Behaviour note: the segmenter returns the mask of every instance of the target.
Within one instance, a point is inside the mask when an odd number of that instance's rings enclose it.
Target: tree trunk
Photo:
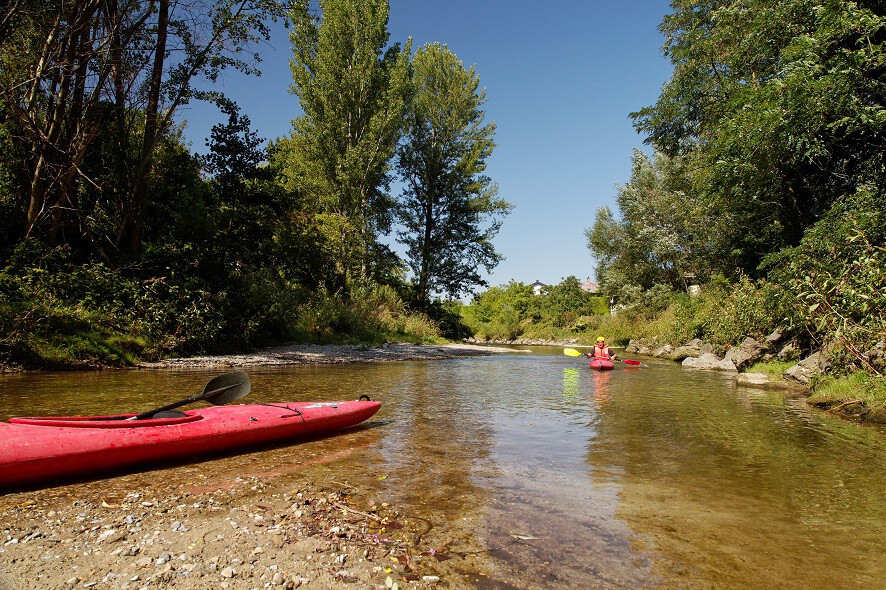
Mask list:
[[[157,39],[145,117],[145,126],[139,166],[135,177],[129,214],[123,219],[129,228],[129,250],[135,254],[141,250],[144,225],[144,216],[148,190],[148,177],[153,161],[153,153],[159,133],[159,102],[165,58],[169,16],[169,0],[160,0],[157,25]]]

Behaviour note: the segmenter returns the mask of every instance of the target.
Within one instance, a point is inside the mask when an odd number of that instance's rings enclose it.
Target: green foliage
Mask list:
[[[644,291],[660,283],[675,288],[684,287],[683,273],[692,272],[699,276],[707,276],[714,254],[710,249],[716,231],[716,218],[708,214],[698,201],[698,193],[692,186],[686,164],[679,158],[671,158],[659,152],[653,160],[636,149],[632,156],[632,174],[629,182],[619,188],[616,198],[620,220],[616,220],[607,206],[598,210],[592,227],[585,230],[588,246],[598,263],[596,272],[604,292],[616,294],[626,285],[635,285]]]
[[[793,296],[790,300],[795,315],[801,319],[802,326],[820,344],[827,342],[836,358],[832,366],[840,372],[862,369],[882,372],[886,367],[872,364],[868,352],[886,339],[886,205],[881,191],[874,187],[865,187],[853,196],[839,203],[805,235],[800,245],[769,260],[773,273]]]
[[[428,304],[432,292],[441,293],[453,298],[470,291],[474,285],[485,285],[477,270],[482,266],[490,273],[501,259],[491,244],[511,206],[497,195],[498,187],[483,173],[494,148],[495,123],[483,124],[485,95],[474,67],[467,69],[447,47],[438,43],[426,45],[418,50],[412,60],[412,96],[407,115],[406,136],[398,151],[398,170],[406,185],[397,210],[397,218],[403,228],[397,241],[407,246],[408,263],[414,275],[413,284],[417,301]]]
[[[572,275],[559,284],[548,288],[539,296],[534,295],[532,287],[512,280],[508,285],[493,287],[474,297],[471,305],[462,307],[461,312],[464,323],[476,337],[495,340],[511,340],[519,338],[559,341],[593,330],[610,311],[607,298],[583,291],[579,281]]]
[[[638,130],[649,134],[651,143],[662,151],[687,159],[695,171],[692,186],[713,218],[722,221],[713,237],[721,271],[732,276],[737,268],[752,276],[759,276],[758,266],[765,255],[799,244],[805,230],[817,222],[833,204],[867,184],[884,185],[883,136],[886,131],[886,82],[883,72],[886,14],[872,4],[815,0],[792,0],[779,2],[703,0],[689,3],[676,3],[660,27],[666,38],[665,52],[674,65],[674,72],[655,105],[634,114]]]
[[[67,2],[49,1],[14,4],[4,12],[0,56],[0,261],[0,363],[39,368],[130,364],[142,359],[198,353],[233,352],[286,341],[437,341],[442,331],[457,338],[466,332],[456,308],[444,303],[421,301],[422,314],[405,284],[405,266],[389,247],[377,240],[392,224],[391,161],[402,134],[410,92],[409,48],[388,47],[388,1],[324,0],[317,18],[305,0],[294,5],[293,89],[304,111],[290,137],[272,141],[267,154],[238,106],[217,92],[195,92],[190,83],[198,76],[214,82],[225,67],[253,73],[253,64],[239,57],[246,44],[268,36],[267,16],[280,16],[283,6],[274,0],[163,3]],[[170,120],[180,106],[197,97],[219,105],[224,120],[212,128],[207,155],[195,158]],[[470,203],[479,217],[490,191],[477,174],[465,175],[465,192],[482,195]],[[481,172],[488,145],[468,152],[456,167]],[[109,25],[116,22],[121,36],[109,35]]]

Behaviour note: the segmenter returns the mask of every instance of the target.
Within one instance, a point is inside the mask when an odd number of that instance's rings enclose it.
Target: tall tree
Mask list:
[[[674,72],[655,105],[633,114],[639,130],[648,133],[650,143],[672,155],[691,153],[699,173],[695,181],[704,200],[732,222],[725,227],[731,247],[723,265],[754,274],[765,255],[799,242],[805,230],[814,224],[834,203],[866,185],[881,186],[886,178],[883,155],[886,144],[886,79],[884,65],[886,34],[886,10],[883,3],[821,0],[673,0],[673,11],[660,26],[666,38],[665,53],[674,64]]]
[[[682,285],[684,272],[708,275],[712,260],[718,256],[722,221],[712,216],[707,208],[700,205],[683,160],[657,153],[652,160],[638,149],[632,155],[632,174],[629,183],[619,187],[617,197],[619,219],[615,219],[608,207],[598,210],[593,226],[585,231],[588,246],[597,261],[596,273],[604,292],[616,294],[627,284],[649,290],[656,283],[678,288]]]
[[[398,241],[408,247],[408,263],[414,275],[415,294],[418,301],[427,303],[434,292],[444,293],[454,297],[467,292],[475,285],[485,285],[479,274],[480,265],[491,271],[502,258],[495,251],[492,241],[511,205],[498,196],[498,188],[484,172],[494,147],[495,122],[484,124],[485,92],[474,67],[466,69],[458,58],[444,45],[428,44],[417,51],[413,59],[414,90],[408,117],[406,140],[398,151],[398,169],[406,184],[398,210],[398,218],[404,229],[400,231]]]
[[[346,292],[349,283],[372,275],[376,269],[376,256],[382,249],[377,237],[390,231],[392,199],[389,194],[391,160],[402,132],[408,83],[408,47],[402,52],[398,44],[388,47],[388,28],[389,4],[387,0],[320,0],[320,15],[309,11],[310,0],[297,0],[291,12],[294,28],[290,35],[293,46],[291,65],[293,77],[292,92],[299,98],[304,114],[295,119],[292,137],[278,145],[277,156],[286,159],[284,166],[290,186],[305,197],[317,224],[333,251],[327,287],[334,291]]]

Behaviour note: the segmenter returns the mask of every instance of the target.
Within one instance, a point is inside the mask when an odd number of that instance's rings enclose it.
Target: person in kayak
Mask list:
[[[587,354],[588,358],[592,358],[595,360],[608,360],[610,361],[616,359],[616,355],[605,342],[605,338],[599,335],[596,340],[596,344],[593,350],[593,354]]]

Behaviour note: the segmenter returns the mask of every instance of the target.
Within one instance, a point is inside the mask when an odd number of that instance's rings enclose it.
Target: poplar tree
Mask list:
[[[490,272],[502,258],[495,251],[492,240],[512,206],[498,195],[498,187],[484,172],[494,147],[495,122],[484,124],[485,89],[481,89],[475,67],[468,68],[444,45],[428,44],[417,51],[413,59],[413,95],[407,119],[406,140],[398,150],[398,170],[406,184],[397,211],[397,217],[403,228],[398,234],[398,241],[408,247],[408,264],[414,275],[413,283],[416,301],[427,304],[432,293],[444,293],[454,297],[467,292],[475,285],[486,285],[478,273],[481,266]]]
[[[293,47],[291,91],[298,97],[304,113],[295,120],[291,137],[280,145],[284,169],[292,188],[301,195],[328,247],[326,252],[332,256],[328,288],[346,293],[350,283],[372,276],[379,258],[391,255],[377,240],[378,236],[390,232],[392,200],[389,193],[391,162],[402,132],[408,77],[408,48],[402,52],[398,44],[388,47],[388,0],[319,0],[320,14],[311,13],[308,0],[298,0],[291,12],[294,28],[290,36]]]

